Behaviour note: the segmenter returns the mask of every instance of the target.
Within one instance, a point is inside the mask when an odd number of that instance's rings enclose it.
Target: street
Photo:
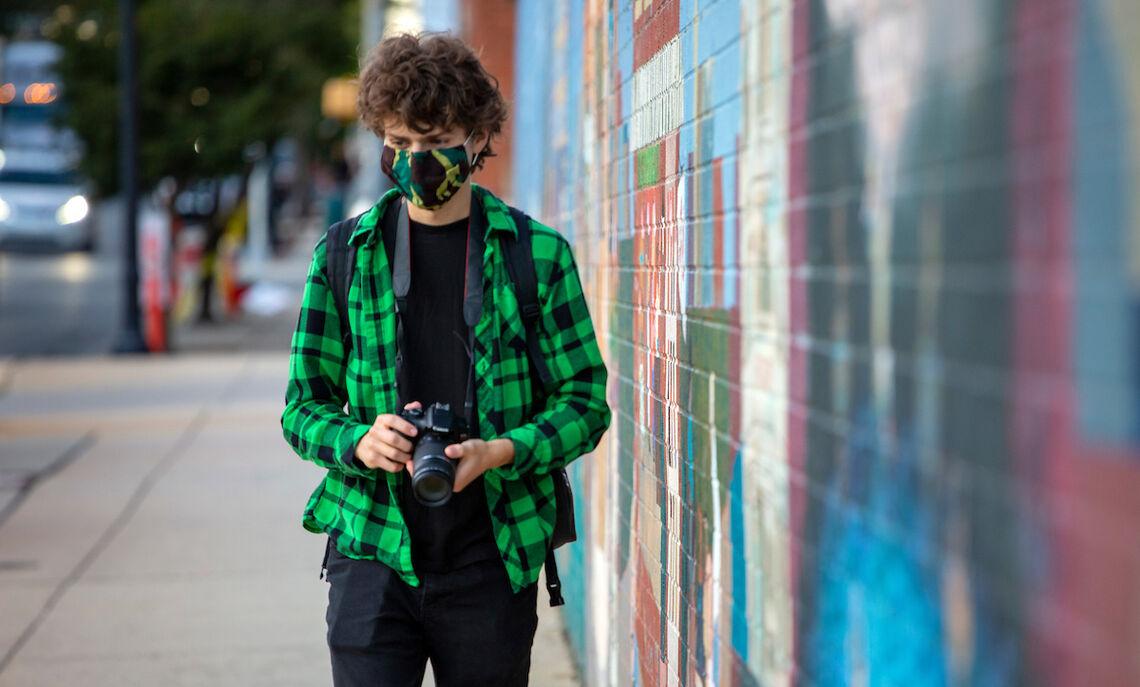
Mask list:
[[[121,239],[121,212],[115,202],[102,202],[95,206],[96,248],[92,253],[75,252],[65,253],[23,248],[16,250],[0,250],[0,356],[28,357],[35,356],[79,355],[108,352],[114,345],[121,325],[122,302]]]

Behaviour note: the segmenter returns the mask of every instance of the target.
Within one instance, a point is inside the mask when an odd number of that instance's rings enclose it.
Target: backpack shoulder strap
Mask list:
[[[347,350],[351,345],[351,330],[349,326],[347,301],[355,268],[356,252],[348,243],[359,222],[361,215],[350,218],[333,224],[326,233],[325,241],[326,247],[326,274],[340,320],[342,329],[342,342]]]
[[[530,217],[517,208],[510,207],[510,212],[516,228],[517,236],[515,240],[505,242],[506,260],[508,271],[514,284],[525,332],[529,358],[541,382],[544,392],[548,391],[553,383],[553,379],[542,355],[538,343],[536,328],[541,312],[537,294],[537,280],[531,243]]]
[[[548,549],[545,561],[546,584],[551,607],[556,607],[566,604],[561,592],[561,585],[555,556],[553,547]]]
[[[541,382],[543,394],[548,394],[553,384],[553,379],[539,348],[536,329],[541,310],[537,295],[537,278],[531,244],[530,217],[520,210],[511,206],[510,210],[516,229],[516,239],[505,243],[506,261],[509,274],[514,285],[524,327],[529,359]],[[555,607],[565,604],[553,549],[565,542],[558,541],[548,548],[545,562],[546,584],[551,606]],[[556,501],[560,522],[568,518],[568,526],[573,529],[573,498],[570,492],[564,468],[559,468],[560,475],[555,475]],[[566,485],[565,494],[558,495],[559,483]],[[571,535],[566,541],[573,541],[577,535]]]

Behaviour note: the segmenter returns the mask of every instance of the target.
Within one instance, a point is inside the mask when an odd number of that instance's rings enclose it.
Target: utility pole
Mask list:
[[[120,172],[124,198],[124,258],[123,327],[114,351],[118,353],[140,353],[148,351],[141,333],[141,312],[139,300],[138,237],[137,227],[138,185],[138,75],[134,0],[120,0],[121,26],[120,59]]]

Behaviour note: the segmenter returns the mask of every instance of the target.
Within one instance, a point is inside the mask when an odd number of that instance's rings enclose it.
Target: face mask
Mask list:
[[[470,134],[462,145],[419,152],[394,149],[384,144],[381,160],[381,168],[405,197],[419,207],[429,210],[439,210],[462,185],[469,175],[474,159],[469,163],[465,145],[470,139]]]

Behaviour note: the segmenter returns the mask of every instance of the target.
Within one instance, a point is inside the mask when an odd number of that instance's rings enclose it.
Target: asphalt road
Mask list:
[[[108,201],[95,207],[97,243],[94,252],[60,252],[29,246],[0,249],[0,356],[24,357],[96,354],[110,352],[118,339],[123,310],[121,212],[117,204]]]

